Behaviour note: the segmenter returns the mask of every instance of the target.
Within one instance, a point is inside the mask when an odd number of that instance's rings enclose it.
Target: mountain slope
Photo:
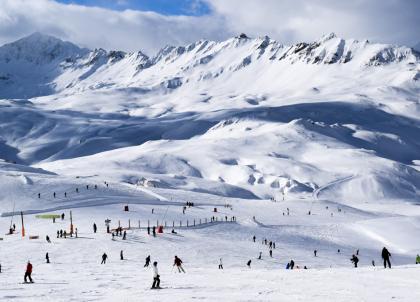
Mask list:
[[[243,34],[221,42],[201,40],[186,46],[164,48],[151,58],[141,52],[129,53],[99,49],[91,51],[41,34],[35,34],[0,48],[0,62],[9,76],[0,80],[0,97],[14,97],[21,100],[2,101],[0,116],[0,156],[9,161],[38,166],[63,174],[78,174],[95,169],[119,181],[150,182],[159,186],[186,189],[230,196],[271,198],[285,193],[309,195],[337,180],[348,179],[320,191],[319,196],[355,202],[365,199],[395,199],[416,200],[420,188],[418,166],[420,150],[419,120],[420,112],[419,53],[407,47],[371,43],[367,41],[344,40],[331,33],[314,42],[286,46],[267,37],[252,39]]]

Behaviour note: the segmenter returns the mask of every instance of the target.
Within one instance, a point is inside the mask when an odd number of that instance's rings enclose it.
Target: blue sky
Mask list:
[[[129,9],[145,11],[151,11],[166,15],[177,15],[200,16],[207,14],[211,11],[208,6],[203,0],[57,0],[57,2],[68,4],[77,4],[87,6],[94,6],[106,8],[114,10],[122,10]]]

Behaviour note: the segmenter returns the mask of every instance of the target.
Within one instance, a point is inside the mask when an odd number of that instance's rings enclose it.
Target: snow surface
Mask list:
[[[418,51],[402,46],[375,44],[368,41],[344,40],[331,33],[314,42],[286,46],[267,37],[249,38],[244,35],[220,42],[202,40],[187,46],[168,46],[151,58],[142,53],[83,49],[71,43],[37,33],[0,48],[0,230],[6,233],[12,221],[18,227],[15,235],[0,235],[0,299],[8,301],[129,301],[144,299],[155,301],[207,300],[248,301],[417,301],[420,297],[418,286],[419,269],[413,264],[420,249],[420,241],[416,240],[420,231],[420,68]],[[158,263],[164,290],[151,292],[152,270],[143,267],[143,260],[149,253]],[[110,218],[112,227],[131,224],[126,241],[106,234],[104,220]],[[68,229],[70,209],[80,238],[62,239],[55,236],[57,229]],[[393,269],[385,271],[381,266],[380,251],[386,245],[392,253]],[[27,260],[34,264],[34,285],[20,284]],[[146,233],[147,220],[152,225],[167,223],[164,233],[154,238]],[[187,274],[175,274],[171,267],[174,254],[184,259]],[[66,220],[53,223],[49,220],[36,218],[37,213],[66,213]],[[20,211],[24,212],[26,234],[41,236],[33,240],[20,238]],[[263,237],[276,242],[273,258],[269,258],[267,246],[260,244]],[[352,269],[349,257],[360,250],[360,268]],[[308,270],[285,270],[286,263],[291,259]],[[110,262],[100,266],[100,257],[106,251]],[[182,213],[185,201],[195,202],[195,206]],[[50,254],[52,264],[44,264],[46,251]],[[219,258],[223,258],[224,270],[217,270]],[[93,221],[100,227],[96,235],[92,230]],[[213,215],[219,219],[214,223],[206,223]],[[178,234],[169,234],[174,222]],[[118,260],[122,249],[127,260]],[[45,235],[52,237],[52,244],[45,241]],[[252,258],[251,270],[244,264]],[[263,251],[263,260],[257,260],[258,253]],[[126,203],[131,211],[122,211]]]

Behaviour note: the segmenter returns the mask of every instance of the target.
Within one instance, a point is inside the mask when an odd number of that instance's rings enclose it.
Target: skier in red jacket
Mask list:
[[[31,277],[32,271],[33,266],[32,265],[30,262],[31,261],[28,261],[25,274],[24,277],[24,282],[27,283],[27,278],[29,278],[30,283],[34,283]]]

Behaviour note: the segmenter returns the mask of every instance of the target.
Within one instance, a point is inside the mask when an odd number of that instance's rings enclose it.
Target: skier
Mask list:
[[[389,257],[391,256],[391,254],[386,248],[385,246],[382,251],[382,258],[384,262],[384,267],[385,269],[388,263],[388,267],[391,268],[391,265]]]
[[[64,237],[63,236],[63,230],[61,228],[59,234],[60,232],[60,238]]]
[[[106,253],[105,252],[102,256],[102,260],[101,264],[105,264],[108,257]]]
[[[93,225],[93,230],[95,234],[97,231],[97,226],[95,222]]]
[[[375,262],[376,261],[372,260],[372,266],[375,267]]]
[[[185,272],[185,271],[182,266],[182,262],[183,263],[181,259],[176,256],[175,255],[174,261],[174,265],[172,266],[176,266],[178,268],[178,272],[181,273],[181,270],[184,274]]]
[[[49,255],[47,251],[45,258],[46,258],[46,263],[50,263]]]
[[[247,265],[250,269],[251,267],[251,260],[248,260]]]
[[[355,263],[354,264],[354,267],[357,268],[358,266],[357,267],[359,260],[357,256],[353,254],[351,260],[350,258],[351,262]]]
[[[34,283],[31,277],[33,267],[31,263],[29,262],[31,261],[28,261],[24,277],[24,282],[27,283],[27,278],[29,279],[30,283]]]
[[[154,213],[154,209],[153,207],[151,212],[152,212],[153,215]]]
[[[126,240],[126,234],[127,234],[125,230],[124,229],[123,238],[121,239]]]
[[[49,243],[51,243],[50,238],[47,234],[46,236],[46,241]]]
[[[271,248],[269,251],[270,258],[271,256],[272,258],[272,253],[273,253]]]
[[[147,230],[148,235],[150,235],[150,225],[149,227],[148,225]]]
[[[258,258],[258,260],[261,260],[262,258],[262,252],[260,252]]]
[[[120,260],[124,260],[123,251],[122,249],[120,252]]]
[[[53,192],[53,197],[56,198],[56,194],[57,193]]]
[[[88,190],[89,189],[89,185],[86,185],[86,189]]]
[[[314,250],[314,257],[317,257],[317,250]]]
[[[76,187],[76,192],[79,193],[79,189],[77,188]]]
[[[41,194],[39,192],[38,194],[38,198],[40,198]]]
[[[57,229],[57,238],[59,238],[60,233]]]
[[[273,249],[275,249],[275,242],[273,242]]]
[[[417,253],[416,260],[416,264],[420,264],[420,255],[418,254]]]
[[[256,236],[254,234],[253,238],[253,242],[256,242]]]
[[[356,250],[356,254],[358,257],[359,253],[359,249]]]
[[[155,261],[153,264],[153,278],[152,289],[159,289],[160,287],[160,274],[159,276],[157,265],[158,263]]]
[[[221,269],[223,269],[223,265],[222,258],[219,259],[219,264],[218,268]]]
[[[61,215],[61,219],[64,220],[65,216],[65,214],[63,212]]]
[[[150,259],[150,255],[148,255],[145,260],[145,264],[144,267],[148,267],[150,263],[151,257]]]
[[[153,236],[156,237],[156,227],[154,226],[153,225],[152,230]]]
[[[64,193],[64,197],[67,197],[67,193],[65,191]]]
[[[293,260],[291,260],[290,263],[289,267],[292,271],[293,269],[295,264]]]

